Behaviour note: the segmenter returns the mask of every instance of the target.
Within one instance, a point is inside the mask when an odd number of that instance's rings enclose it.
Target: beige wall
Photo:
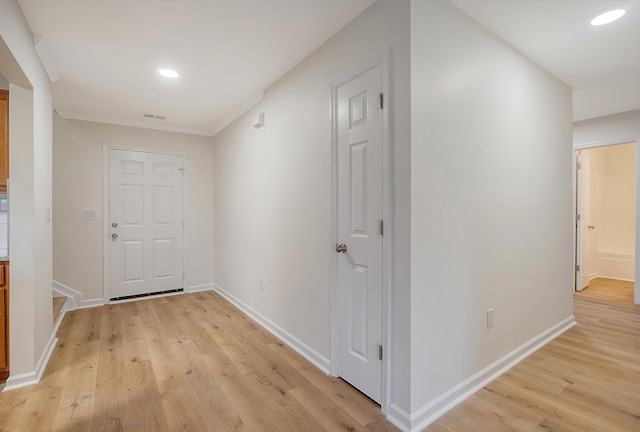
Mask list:
[[[90,303],[103,299],[103,249],[104,245],[103,230],[104,215],[103,202],[103,146],[125,146],[185,152],[187,156],[187,248],[186,253],[188,282],[190,289],[212,288],[213,278],[213,166],[211,138],[72,120],[63,119],[54,113],[54,193],[53,197],[54,231],[54,277],[55,281],[82,293],[82,301]],[[98,209],[98,220],[82,220],[83,209]]]
[[[393,129],[395,204],[395,260],[393,333],[394,337],[391,401],[407,409],[409,404],[409,340],[409,206],[409,25],[408,1],[378,1],[264,92],[264,100],[214,137],[215,267],[216,284],[308,346],[320,363],[326,367],[330,357],[330,308],[332,244],[332,170],[330,105],[332,81],[392,47],[393,90],[391,103],[394,107]],[[265,112],[265,126],[258,130],[251,127],[251,118],[258,112]],[[264,278],[264,291],[259,291],[258,278]]]
[[[468,384],[482,377],[482,371],[554,328],[572,324],[573,239],[572,208],[571,89],[475,22],[446,0],[411,0],[411,166],[411,411],[415,428],[433,419],[444,405],[473,388]],[[494,327],[487,330],[487,309],[494,308]]]

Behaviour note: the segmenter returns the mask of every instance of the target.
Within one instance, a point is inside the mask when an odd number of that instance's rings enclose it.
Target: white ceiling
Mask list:
[[[374,2],[374,0],[49,0],[18,0],[33,33],[42,36],[61,78],[53,84],[54,108],[63,117],[170,130],[212,136],[259,100],[264,90]],[[173,82],[156,74],[159,67],[170,67],[180,72],[181,77]],[[166,116],[166,120],[143,119],[142,112]]]
[[[636,0],[450,0],[467,14],[569,85],[574,88],[574,121],[628,111],[640,108],[640,1]],[[603,26],[595,27],[590,25],[590,20],[600,12],[619,7],[626,9],[627,13],[619,21]]]
[[[18,0],[34,34],[42,36],[60,77],[53,85],[55,110],[64,117],[206,135],[213,135],[258,101],[264,90],[375,1],[371,0]],[[559,78],[574,88],[574,119],[578,120],[632,110],[640,108],[640,0],[450,0],[466,13]],[[622,4],[628,12],[620,21],[603,27],[593,27],[588,24],[595,13]],[[158,76],[156,70],[161,67],[174,67],[182,76],[174,82]],[[166,120],[143,119],[142,112],[166,116]]]

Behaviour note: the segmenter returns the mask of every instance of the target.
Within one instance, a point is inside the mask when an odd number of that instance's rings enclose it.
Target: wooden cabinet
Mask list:
[[[9,375],[9,261],[0,261],[0,346],[0,380],[6,379]]]
[[[7,181],[9,177],[9,92],[6,90],[0,90],[0,191],[6,191]]]

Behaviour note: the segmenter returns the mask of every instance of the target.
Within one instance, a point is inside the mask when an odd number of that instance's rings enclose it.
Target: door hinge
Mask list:
[[[384,97],[383,93],[379,93],[379,109],[384,109]]]
[[[384,236],[384,224],[383,220],[380,220],[379,223],[379,234],[380,236]]]
[[[581,216],[582,215],[578,214],[576,216],[576,221],[580,221],[581,220]]]
[[[576,264],[575,269],[576,272],[579,272],[580,270],[580,265]]]
[[[183,168],[178,168],[181,172],[182,173],[182,177],[184,177],[184,173],[185,169]]]
[[[581,169],[582,167],[582,165],[579,161],[577,164],[577,169]]]
[[[378,358],[379,360],[383,360],[383,346],[380,344],[378,344]]]

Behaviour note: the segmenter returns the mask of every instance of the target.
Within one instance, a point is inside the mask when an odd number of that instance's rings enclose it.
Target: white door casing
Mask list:
[[[115,298],[180,289],[184,288],[184,239],[183,156],[139,151],[113,150],[109,152],[108,222],[109,226],[107,242],[109,246],[109,298]]]
[[[338,213],[337,224],[338,242],[346,244],[347,251],[339,254],[337,274],[338,282],[338,340],[337,371],[340,376],[377,402],[382,402],[382,362],[378,355],[383,335],[383,239],[381,227],[384,212],[383,207],[383,114],[379,104],[379,97],[383,89],[383,74],[382,65],[378,65],[361,75],[337,87],[337,177]]]
[[[591,188],[590,169],[590,154],[583,152],[579,152],[577,156],[577,177],[576,181],[577,187],[577,201],[576,205],[578,217],[576,223],[576,237],[577,241],[576,250],[576,290],[580,291],[589,285],[590,273],[590,259],[591,231],[592,227],[590,219],[590,192]]]

